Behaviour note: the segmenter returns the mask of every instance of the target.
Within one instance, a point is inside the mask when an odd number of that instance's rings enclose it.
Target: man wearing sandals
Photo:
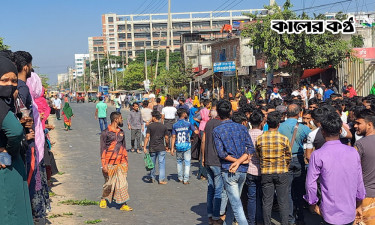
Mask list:
[[[129,199],[127,178],[128,164],[128,158],[126,148],[125,136],[124,132],[121,128],[123,125],[123,119],[120,112],[112,112],[110,116],[111,124],[101,133],[100,144],[102,168],[103,175],[105,179],[105,183],[103,186],[103,191],[102,198],[100,202],[100,208],[107,208],[107,201],[111,203],[114,201],[122,206],[119,210],[126,211],[132,211],[133,209],[126,204]]]

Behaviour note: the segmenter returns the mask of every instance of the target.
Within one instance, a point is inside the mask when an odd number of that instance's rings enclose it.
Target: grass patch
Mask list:
[[[59,172],[56,174],[61,175],[65,174],[65,172]]]
[[[56,196],[57,195],[53,192],[49,192],[49,196],[52,197]]]
[[[63,217],[62,216],[61,214],[52,214],[47,218],[51,219],[59,217]]]
[[[99,201],[93,201],[85,199],[83,200],[72,200],[60,201],[59,203],[67,205],[77,205],[84,206],[95,205],[99,205]]]
[[[64,216],[72,216],[74,214],[71,212],[66,212],[68,213],[63,213]]]
[[[100,223],[103,221],[100,219],[96,219],[98,220],[90,220],[84,222],[87,224],[95,224]]]

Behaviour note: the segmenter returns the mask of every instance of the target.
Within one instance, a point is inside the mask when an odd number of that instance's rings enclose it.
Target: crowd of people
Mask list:
[[[2,224],[10,224],[41,225],[46,224],[46,219],[47,213],[50,209],[49,191],[52,185],[51,177],[59,172],[58,171],[51,148],[53,144],[49,136],[49,131],[55,127],[47,122],[51,112],[51,109],[45,97],[45,92],[40,77],[32,70],[32,57],[30,53],[23,51],[12,52],[7,50],[0,52],[0,178],[0,195],[2,198],[0,205],[0,215]]]
[[[320,215],[325,224],[374,224],[375,206],[374,164],[375,156],[372,145],[375,145],[375,83],[373,93],[365,97],[358,96],[352,85],[344,84],[340,93],[332,81],[326,86],[319,80],[318,82],[279,93],[278,87],[264,89],[259,86],[254,90],[240,90],[234,95],[225,96],[221,90],[217,99],[199,98],[203,96],[185,99],[182,95],[178,97],[164,96],[157,97],[151,93],[151,98],[140,103],[132,102],[130,114],[126,121],[131,134],[131,147],[128,151],[149,154],[154,164],[158,163],[159,173],[158,183],[162,185],[167,184],[165,173],[166,154],[176,155],[178,181],[184,184],[189,184],[191,159],[199,159],[198,179],[208,180],[207,211],[210,224],[232,224],[235,220],[239,225],[248,224],[271,224],[271,213],[273,209],[278,208],[281,224],[305,224],[305,209],[309,208],[312,213]],[[127,151],[123,149],[121,153],[111,154],[113,163],[104,162],[112,152],[102,148],[103,174],[109,174],[109,165],[116,166],[115,171],[122,171],[121,179],[126,185],[121,185],[120,196],[110,199],[103,193],[103,206],[107,206],[105,201],[119,198],[121,203],[126,202],[128,198],[126,177],[127,171]],[[118,112],[111,114],[111,128],[106,129],[101,121],[102,137],[101,146],[107,145],[119,147],[125,145],[121,134],[119,140],[117,133],[122,132],[122,118]],[[156,182],[156,166],[150,171],[149,180],[151,184]],[[121,180],[112,178],[111,185],[116,187]],[[132,210],[128,205],[124,205],[126,211]]]

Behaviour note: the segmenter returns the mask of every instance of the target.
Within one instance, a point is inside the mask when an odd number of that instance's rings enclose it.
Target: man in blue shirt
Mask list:
[[[308,136],[311,131],[308,127],[302,124],[299,124],[293,146],[292,147],[292,159],[289,168],[290,179],[289,190],[289,200],[290,204],[289,213],[289,224],[303,224],[304,220],[303,209],[304,200],[303,199],[304,190],[306,173],[304,159],[304,152],[303,145]],[[287,120],[279,125],[279,132],[284,135],[292,142],[292,140],[294,129],[298,122],[298,120],[301,110],[300,105],[292,104],[287,107]],[[296,212],[294,215],[294,206],[295,205]],[[296,213],[296,219],[294,216]]]
[[[330,98],[331,95],[335,93],[333,90],[327,87],[326,87],[323,97],[323,101],[325,101]]]
[[[221,158],[222,169],[222,173],[225,189],[227,193],[229,202],[230,202],[225,222],[227,224],[232,224],[235,217],[239,225],[248,225],[247,220],[242,205],[240,197],[241,195],[243,186],[246,180],[246,175],[248,167],[248,162],[249,154],[255,153],[254,147],[250,136],[246,127],[240,124],[233,122],[230,118],[232,107],[230,102],[226,100],[220,100],[217,105],[217,112],[222,122],[222,123],[213,130],[214,143],[219,157]]]
[[[172,144],[171,155],[173,155],[176,151],[177,165],[178,177],[179,181],[185,184],[189,184],[190,163],[191,159],[191,144],[190,140],[191,134],[194,131],[197,135],[199,132],[191,123],[186,120],[188,118],[186,109],[181,108],[177,110],[177,115],[179,116],[179,120],[173,125],[172,132]],[[183,162],[185,163],[185,168],[183,172]],[[175,140],[177,136],[177,141]]]

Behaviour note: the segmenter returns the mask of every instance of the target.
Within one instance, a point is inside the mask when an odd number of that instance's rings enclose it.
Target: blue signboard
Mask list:
[[[235,61],[230,61],[226,62],[220,62],[214,63],[213,69],[214,67],[214,72],[222,72],[231,71],[235,71],[236,69]]]

